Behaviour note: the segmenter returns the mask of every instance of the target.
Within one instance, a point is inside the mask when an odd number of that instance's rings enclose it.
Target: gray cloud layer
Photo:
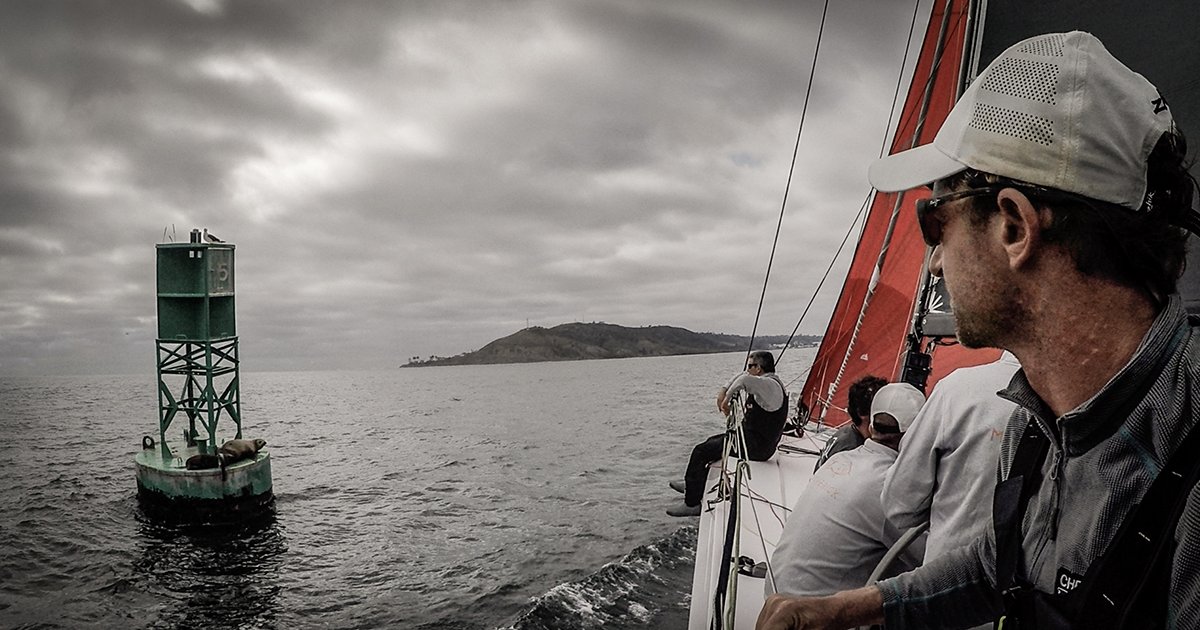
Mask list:
[[[188,228],[203,226],[237,245],[239,330],[246,369],[389,367],[414,355],[457,354],[524,327],[582,320],[634,325],[669,324],[705,331],[749,334],[785,184],[823,2],[579,1],[449,2],[116,0],[17,2],[0,4],[0,350],[0,374],[78,373],[153,370],[155,325],[154,248],[166,228],[185,241]],[[880,147],[913,9],[911,2],[860,1],[831,7],[761,332],[788,333],[867,191],[864,168]],[[801,331],[820,334],[837,290],[831,286]]]

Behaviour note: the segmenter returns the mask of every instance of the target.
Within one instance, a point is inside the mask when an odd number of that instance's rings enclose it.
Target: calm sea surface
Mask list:
[[[133,461],[143,435],[157,434],[155,376],[24,378],[0,378],[0,628],[685,628],[695,539],[694,521],[668,518],[662,510],[680,498],[665,483],[680,476],[691,445],[724,427],[714,408],[715,390],[741,368],[741,353],[697,356],[490,366],[438,367],[371,372],[242,373],[245,437],[266,439],[271,455],[276,506],[274,516],[236,528],[165,527],[145,518],[138,509]],[[785,382],[798,377],[812,360],[812,349],[788,351],[779,369]],[[231,422],[218,433],[222,440],[234,430]]]

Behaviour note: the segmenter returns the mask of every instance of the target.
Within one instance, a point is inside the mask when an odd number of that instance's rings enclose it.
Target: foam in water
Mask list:
[[[584,629],[601,628],[611,629],[652,627],[657,628],[684,628],[687,624],[688,602],[678,594],[689,592],[697,530],[695,526],[687,526],[656,542],[638,547],[618,561],[607,564],[594,573],[580,580],[558,585],[533,600],[529,608],[519,616],[513,624],[500,630]]]

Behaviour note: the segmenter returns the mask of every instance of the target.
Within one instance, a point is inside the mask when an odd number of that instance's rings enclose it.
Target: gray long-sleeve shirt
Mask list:
[[[1031,417],[1053,438],[1050,452],[1043,465],[1043,483],[1030,501],[1022,526],[1023,576],[1046,594],[1073,584],[1104,551],[1130,507],[1139,502],[1146,489],[1200,415],[1200,339],[1187,321],[1179,296],[1172,296],[1130,361],[1094,397],[1056,419],[1019,371],[1004,395],[1019,406],[1008,423],[1001,449],[999,478],[1007,478],[1020,436]],[[996,575],[994,531],[989,526],[973,545],[950,551],[915,571],[880,583],[887,628],[957,628],[981,623],[998,617],[1001,602],[995,589]],[[1166,624],[1168,628],[1200,628],[1200,495],[1194,487],[1175,532],[1177,546],[1173,559]]]
[[[786,401],[786,394],[784,385],[776,373],[767,373],[762,376],[757,376],[744,372],[734,377],[726,386],[726,394],[730,399],[739,391],[744,390],[753,397],[756,403],[766,411],[777,411]]]

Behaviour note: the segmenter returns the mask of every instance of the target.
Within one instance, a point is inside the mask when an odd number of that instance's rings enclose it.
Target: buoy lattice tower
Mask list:
[[[172,456],[166,441],[166,432],[180,411],[188,420],[188,442],[197,442],[203,451],[217,448],[216,427],[222,415],[227,415],[236,425],[236,438],[242,438],[238,341],[236,333],[233,256],[235,247],[231,244],[188,243],[184,244],[159,244],[157,250],[158,322],[157,357],[160,449],[164,459]]]
[[[222,420],[232,421],[235,431],[233,439],[243,439],[240,391],[240,363],[235,312],[234,244],[202,241],[199,230],[192,230],[190,243],[159,243],[156,248],[156,273],[158,329],[157,339],[158,439],[144,438],[142,451],[135,457],[139,497],[152,507],[169,507],[170,514],[185,517],[237,516],[268,505],[272,498],[269,454],[263,449],[248,459],[211,468],[188,470],[187,460],[197,455],[217,455],[222,444],[217,429]],[[170,428],[184,418],[186,422],[173,449]]]

